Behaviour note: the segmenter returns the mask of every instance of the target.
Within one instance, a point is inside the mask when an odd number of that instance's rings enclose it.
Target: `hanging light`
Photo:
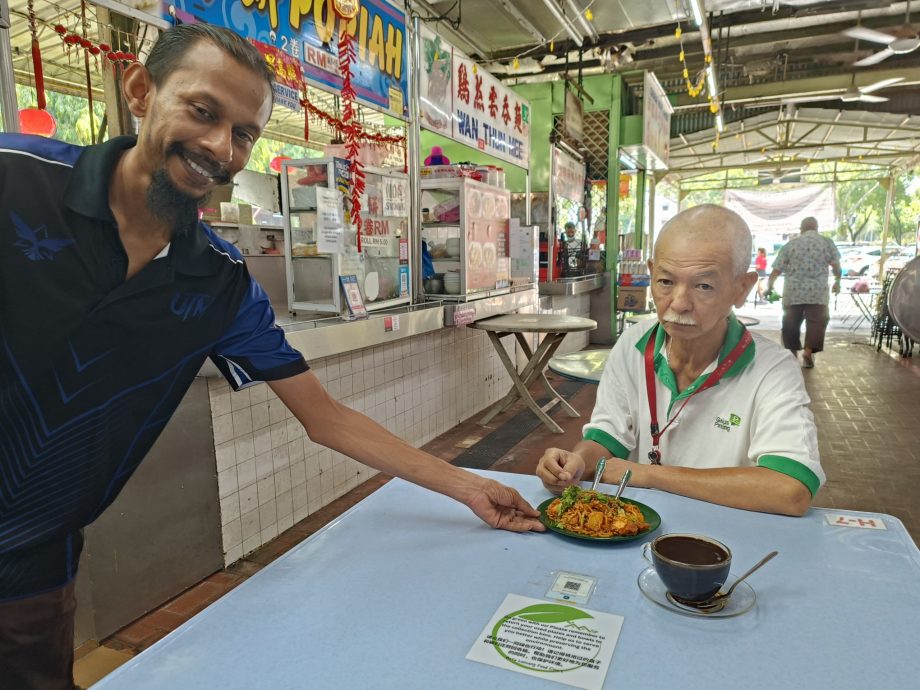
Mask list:
[[[25,134],[30,134],[51,137],[56,133],[56,121],[53,115],[46,110],[38,108],[24,108],[19,111],[19,115],[20,131]]]

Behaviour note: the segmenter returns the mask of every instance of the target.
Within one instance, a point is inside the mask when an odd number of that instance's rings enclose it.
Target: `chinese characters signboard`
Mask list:
[[[529,167],[530,130],[531,116],[529,103],[434,33],[422,30],[422,73],[420,77],[420,90],[421,126],[500,159],[525,168]]]
[[[405,14],[384,0],[361,0],[359,12],[353,20],[340,19],[335,13],[332,0],[176,0],[162,3],[164,17],[172,21],[171,8],[179,20],[186,23],[203,22],[231,29],[245,38],[276,48],[299,63],[304,77],[309,83],[339,91],[342,85],[338,64],[338,35],[342,29],[354,35],[357,59],[352,68],[352,80],[358,100],[403,119],[407,119],[407,44]],[[291,86],[286,82],[282,82],[281,91]],[[289,99],[282,99],[282,104],[290,106]]]

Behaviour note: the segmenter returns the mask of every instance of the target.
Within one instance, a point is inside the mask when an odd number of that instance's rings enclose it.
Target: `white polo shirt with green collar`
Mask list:
[[[820,464],[815,424],[800,368],[785,348],[753,333],[753,342],[716,385],[693,396],[661,439],[662,464],[698,468],[762,466],[791,476],[804,483],[813,496],[826,479]],[[611,352],[600,382],[591,421],[582,429],[584,438],[601,444],[616,457],[648,464],[651,442],[649,405],[645,379],[644,351],[649,337],[654,339],[658,423],[662,429],[740,339],[746,328],[732,315],[728,317],[727,337],[718,358],[685,390],[678,394],[675,376],[668,363],[664,347],[665,331],[656,324],[650,328],[640,323],[626,330]]]

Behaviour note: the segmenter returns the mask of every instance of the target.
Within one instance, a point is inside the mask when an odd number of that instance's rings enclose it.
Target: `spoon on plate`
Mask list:
[[[622,493],[629,481],[631,477],[631,470],[627,469],[623,475],[614,497],[614,501],[619,500]]]
[[[602,476],[606,463],[606,457],[600,457],[596,465],[594,479],[591,487],[591,491],[595,491]]]
[[[718,593],[711,598],[703,602],[693,602],[692,607],[704,611],[708,611],[714,609],[720,610],[726,605],[737,585],[776,556],[779,551],[772,551],[737,579],[725,593]]]

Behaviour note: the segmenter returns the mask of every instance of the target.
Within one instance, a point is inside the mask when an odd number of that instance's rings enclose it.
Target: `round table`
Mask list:
[[[550,370],[568,379],[596,384],[599,382],[611,350],[610,348],[603,348],[583,351],[569,354],[556,356],[551,359],[548,364]]]
[[[587,318],[553,314],[509,314],[473,322],[470,327],[486,331],[513,383],[511,390],[489,409],[479,423],[483,426],[500,413],[507,410],[519,397],[546,426],[556,433],[563,433],[563,429],[546,413],[559,403],[570,417],[579,417],[579,413],[554,390],[544,375],[545,368],[568,333],[594,330],[597,325],[595,321]],[[528,360],[523,370],[519,372],[501,342],[501,337],[514,336]],[[550,398],[549,402],[540,407],[527,389],[536,380],[540,381]],[[523,334],[536,333],[545,334],[537,348],[533,351]]]

